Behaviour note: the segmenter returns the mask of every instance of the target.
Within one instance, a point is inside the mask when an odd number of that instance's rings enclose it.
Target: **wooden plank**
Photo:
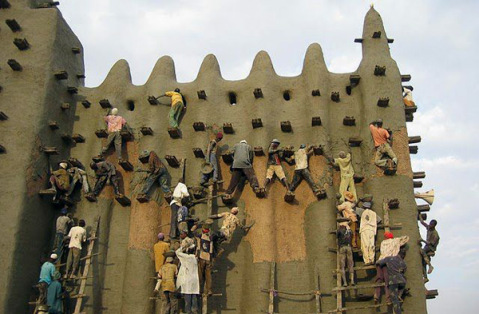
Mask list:
[[[82,306],[82,300],[83,298],[89,271],[92,258],[87,258],[85,264],[82,277],[80,285],[78,292],[78,296],[74,312],[74,314],[79,314]],[[100,217],[99,215],[95,221],[94,229],[92,231],[90,236],[91,240],[88,246],[87,255],[91,257],[93,254],[93,249],[97,238],[96,235],[99,227]]]
[[[345,287],[338,287],[332,289],[333,293],[334,291],[336,292],[348,290],[351,290],[366,289],[380,287],[384,286],[384,282],[380,284],[362,285],[349,286]],[[339,280],[341,276],[338,276]],[[340,308],[339,306],[338,309]]]
[[[383,223],[385,232],[390,232],[389,212],[389,208],[388,201],[383,199]]]
[[[207,207],[207,217],[211,216],[212,214],[213,195],[214,189],[214,184],[210,184],[208,187]],[[207,292],[204,288],[202,299],[202,312],[203,314],[207,314],[208,312],[208,290]],[[206,286],[206,280],[205,282],[205,288]]]
[[[269,299],[269,305],[268,312],[269,314],[273,314],[274,312],[274,296],[275,278],[276,262],[272,262],[271,265],[270,276],[270,280]]]
[[[322,309],[321,302],[322,297],[321,296],[320,280],[320,276],[318,274],[317,277],[317,291],[314,291],[315,300],[316,308],[316,312],[317,314],[321,313]]]
[[[342,308],[343,298],[343,294],[341,290],[337,290],[337,298],[336,296],[337,302],[337,309],[338,309]],[[336,269],[340,269],[340,256],[341,255],[337,254],[339,251],[339,245],[337,236],[335,237],[336,241],[336,244],[337,264]],[[336,282],[337,288],[341,288],[342,286],[342,282],[341,284],[342,279],[341,275],[338,275],[336,278]],[[337,229],[339,229],[339,224],[337,221]],[[340,216],[338,212],[337,217],[338,219]]]

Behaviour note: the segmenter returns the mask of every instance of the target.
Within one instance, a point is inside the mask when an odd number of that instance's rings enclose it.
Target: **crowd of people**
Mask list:
[[[171,218],[168,240],[163,232],[158,234],[158,242],[153,246],[157,283],[153,292],[163,300],[163,313],[177,313],[179,294],[184,298],[186,313],[198,313],[199,295],[213,296],[211,271],[215,260],[221,256],[237,228],[248,231],[255,222],[246,225],[238,218],[239,208],[234,206],[231,210],[209,216],[204,222],[190,214],[194,202],[182,177],[171,193],[168,170],[155,152],[146,150],[139,156],[148,168],[140,171],[147,172],[142,189],[136,198],[143,202],[150,200],[148,195],[154,184],[158,184],[171,208]],[[365,266],[375,267],[377,272],[374,299],[379,302],[383,288],[388,303],[392,303],[396,314],[401,312],[402,296],[407,292],[404,259],[409,236],[395,238],[391,232],[385,232],[380,247],[380,254],[377,259],[375,246],[378,226],[382,220],[373,208],[373,196],[368,194],[358,199],[354,178],[354,171],[351,153],[341,152],[334,158],[325,156],[331,166],[337,167],[340,172],[340,181],[337,206],[338,226],[336,231],[342,286],[348,286],[347,269],[350,285],[356,285],[353,254],[357,252],[362,256]],[[276,176],[286,189],[287,195],[294,197],[294,192],[302,181],[306,181],[316,196],[324,195],[323,186],[315,181],[309,169],[309,158],[313,153],[314,147],[302,143],[296,152],[290,147],[281,148],[279,139],[272,139],[267,152],[267,166],[264,184],[260,185],[253,167],[254,151],[245,139],[233,146],[229,153],[232,155],[231,178],[223,199],[225,204],[231,203],[237,186],[243,178],[247,179],[256,195],[260,198]],[[50,182],[56,198],[67,200],[79,183],[89,201],[94,201],[108,181],[112,185],[116,196],[121,196],[116,168],[114,164],[104,159],[104,155],[113,143],[119,163],[126,161],[122,158],[122,130],[128,127],[126,120],[118,114],[118,108],[112,108],[104,118],[108,133],[106,145],[102,146],[101,153],[90,165],[96,176],[94,188],[90,188],[86,171],[82,166],[73,166],[66,161],[60,161],[58,170],[51,172]],[[77,226],[72,226],[74,222],[65,207],[57,219],[54,245],[51,256],[42,266],[38,287],[40,292],[39,302],[48,304],[51,313],[61,313],[62,286],[59,282],[61,275],[55,264],[66,251],[67,255],[66,269],[63,275],[64,280],[75,279],[78,273],[82,245],[87,239],[84,220],[80,220]],[[392,131],[383,128],[383,122],[379,119],[370,123],[369,127],[375,149],[374,164],[383,169],[397,168],[398,159],[391,147]],[[208,144],[199,184],[205,188],[219,183],[219,143],[223,138],[223,132],[216,132]],[[436,230],[437,221],[431,220],[428,225],[419,214],[420,221],[427,229],[427,236],[420,254],[423,258],[424,281],[434,268],[430,263],[439,242],[439,236]],[[170,129],[178,129],[180,116],[187,106],[178,88],[159,97],[171,97],[172,103],[169,118]],[[283,162],[294,166],[294,176],[289,183],[284,170]],[[223,220],[218,231],[213,232],[212,225],[215,219]],[[410,90],[405,89],[405,101],[412,101]]]

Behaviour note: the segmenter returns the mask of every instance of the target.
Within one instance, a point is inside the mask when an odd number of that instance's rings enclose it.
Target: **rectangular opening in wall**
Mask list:
[[[230,92],[228,93],[229,101],[230,105],[236,105],[237,103],[237,94],[234,92]]]

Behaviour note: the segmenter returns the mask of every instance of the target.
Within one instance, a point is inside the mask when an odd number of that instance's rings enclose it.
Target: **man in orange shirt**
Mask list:
[[[369,126],[376,150],[375,157],[375,164],[379,167],[386,167],[387,163],[387,159],[382,156],[386,155],[390,157],[395,165],[397,165],[397,158],[391,147],[389,143],[392,139],[392,136],[386,129],[382,128],[383,124],[382,120],[378,118],[378,120],[371,122]]]
[[[178,128],[179,124],[179,119],[183,110],[186,106],[183,101],[183,97],[181,93],[179,88],[177,88],[173,91],[169,91],[164,94],[164,96],[167,96],[171,98],[171,106],[169,114],[169,123],[171,128]]]

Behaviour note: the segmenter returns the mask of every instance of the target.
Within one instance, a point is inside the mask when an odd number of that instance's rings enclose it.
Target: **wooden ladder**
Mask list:
[[[207,207],[207,217],[211,216],[212,214],[213,195],[214,189],[214,183],[213,183],[208,186]],[[206,279],[203,287],[202,304],[202,312],[203,314],[207,314],[208,306],[208,291],[206,291]]]
[[[90,241],[88,246],[87,255],[82,259],[85,259],[85,265],[83,271],[82,277],[80,277],[80,286],[77,295],[71,297],[77,299],[74,314],[79,314],[82,306],[82,300],[85,295],[85,289],[89,271],[92,259],[94,255],[93,250],[97,237],[97,233],[99,226],[100,216],[97,216],[89,239]]]

